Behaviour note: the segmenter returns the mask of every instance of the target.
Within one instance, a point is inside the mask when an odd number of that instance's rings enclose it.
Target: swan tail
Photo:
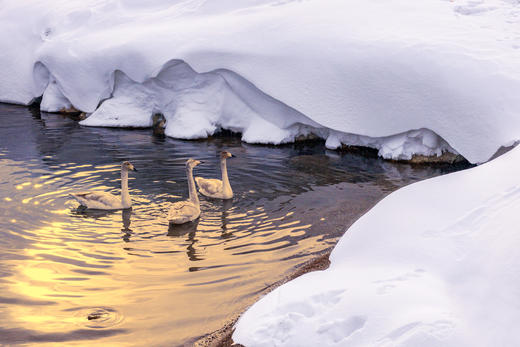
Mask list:
[[[201,192],[202,193],[204,189],[203,189],[204,187],[203,186],[204,178],[200,177],[195,177],[194,179],[196,182],[199,192]]]
[[[81,206],[86,206],[85,200],[84,199],[84,195],[80,193],[69,193],[68,196],[72,198],[78,202]]]

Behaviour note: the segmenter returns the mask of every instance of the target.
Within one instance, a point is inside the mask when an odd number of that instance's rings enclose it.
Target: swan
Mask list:
[[[226,163],[226,158],[236,157],[228,151],[222,151],[220,154],[220,163],[222,179],[207,179],[200,177],[196,177],[195,179],[199,188],[199,192],[204,195],[213,198],[225,199],[229,199],[233,198],[233,192],[229,182]]]
[[[188,180],[189,194],[189,198],[188,200],[176,202],[171,205],[168,215],[168,219],[171,224],[182,224],[196,220],[200,215],[200,205],[193,177],[193,168],[198,165],[202,163],[201,161],[192,159],[188,159],[186,163],[186,171]]]
[[[107,192],[99,191],[88,191],[69,194],[70,196],[77,200],[81,205],[89,209],[104,210],[115,210],[131,208],[132,202],[128,190],[128,171],[137,171],[133,165],[129,161],[124,161],[121,165],[121,196],[119,197]]]

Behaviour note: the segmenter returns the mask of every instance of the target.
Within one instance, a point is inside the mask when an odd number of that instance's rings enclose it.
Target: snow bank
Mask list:
[[[323,131],[320,125],[262,92],[245,80],[231,71],[219,70],[208,73],[199,74],[183,61],[174,60],[167,63],[156,76],[139,83],[132,80],[122,72],[116,70],[113,96],[102,103],[100,107],[81,124],[91,126],[151,126],[153,113],[162,113],[166,120],[165,134],[172,137],[188,139],[202,138],[212,135],[221,128],[243,133],[243,139],[248,142],[277,144],[294,141],[295,137],[308,133],[314,128],[317,132]]]
[[[0,9],[0,42],[4,51],[0,55],[0,101],[28,104],[36,97],[44,95],[43,111],[71,106],[97,116],[84,124],[111,126],[147,126],[151,120],[138,112],[158,108],[170,116],[167,135],[186,138],[205,136],[215,128],[228,125],[245,130],[244,141],[275,143],[290,141],[312,130],[328,140],[329,146],[351,139],[353,134],[384,147],[381,138],[405,133],[414,129],[428,129],[437,134],[471,162],[484,162],[501,146],[510,144],[519,139],[520,83],[520,20],[518,2],[501,0],[464,1],[424,0],[363,1],[359,0],[301,1],[255,0],[240,1],[158,0],[142,3],[131,0],[70,0],[28,1],[4,0]],[[158,75],[173,61],[183,61],[191,72],[173,89],[161,85]],[[389,151],[386,155],[408,157],[407,152]],[[243,93],[241,89],[246,83],[252,87]],[[429,148],[421,147],[418,151],[429,152]]]
[[[520,147],[498,158],[475,168],[413,184],[393,193],[379,203],[353,225],[342,238],[331,254],[331,264],[329,269],[304,275],[274,290],[250,308],[238,321],[232,340],[250,347],[260,346],[516,346],[520,340],[520,332],[515,326],[520,318],[520,255],[518,251],[520,215]]]
[[[156,77],[150,78],[141,83],[136,82],[120,71],[115,71],[114,88],[111,98],[105,101],[85,120],[80,123],[89,126],[128,127],[152,127],[152,116],[157,113],[163,114],[166,120],[165,134],[172,137],[186,139],[204,138],[212,135],[221,129],[226,129],[241,133],[244,141],[253,143],[278,144],[292,142],[300,138],[314,136],[326,139],[326,148],[335,149],[344,144],[376,148],[383,158],[409,160],[414,155],[439,156],[446,152],[457,153],[445,141],[428,129],[415,130],[387,137],[374,138],[335,131],[322,126],[302,114],[262,92],[248,81],[228,70],[220,70],[199,74],[183,61],[173,60],[164,65]],[[50,110],[58,110],[66,106],[61,94],[56,91],[55,84],[50,84],[44,94],[42,105],[59,105]],[[48,102],[48,95],[54,96],[55,103]]]

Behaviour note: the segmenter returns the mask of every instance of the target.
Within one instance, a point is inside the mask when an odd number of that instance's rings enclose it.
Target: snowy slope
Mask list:
[[[520,5],[514,0],[447,1],[443,0],[395,0],[391,1],[333,0],[285,1],[281,0],[213,1],[199,0],[155,1],[115,0],[70,0],[26,1],[4,0],[0,9],[0,101],[26,104],[43,94],[42,110],[54,111],[71,105],[94,115],[84,125],[127,126],[148,126],[153,111],[166,113],[168,135],[184,138],[204,137],[221,127],[238,124],[237,129],[245,132],[244,141],[272,143],[288,142],[311,132],[328,140],[327,145],[332,148],[355,139],[380,149],[383,157],[408,158],[411,152],[436,155],[444,149],[459,152],[472,162],[485,162],[501,145],[509,145],[519,139],[520,119]],[[173,72],[163,86],[157,76],[176,61],[184,64],[184,80],[172,86],[179,76]],[[431,133],[423,130],[419,140],[404,133],[417,129],[429,129],[447,141],[453,149],[437,137],[434,142],[441,145],[431,149]],[[401,141],[390,145],[380,138],[398,134]],[[114,101],[98,109],[100,102],[112,96]],[[411,147],[403,144],[410,139],[420,145]]]
[[[250,347],[262,346],[517,346],[520,338],[516,323],[520,318],[520,251],[518,253],[520,216],[520,147],[499,158],[472,169],[428,180],[405,187],[389,195],[353,225],[342,238],[331,254],[331,267],[325,271],[309,273],[274,290],[250,308],[238,321],[232,340]]]

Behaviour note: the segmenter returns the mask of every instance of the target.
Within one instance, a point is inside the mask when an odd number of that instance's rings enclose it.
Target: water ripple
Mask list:
[[[136,341],[145,341],[151,345],[179,345],[218,328],[230,317],[244,309],[265,288],[287,275],[294,267],[333,245],[349,225],[386,194],[403,185],[447,172],[444,168],[420,168],[390,163],[377,159],[327,151],[321,143],[273,147],[247,145],[234,138],[214,138],[203,141],[182,141],[154,137],[149,130],[133,130],[86,128],[65,117],[41,113],[21,107],[0,105],[0,201],[2,208],[0,215],[0,306],[0,344],[93,340],[105,344],[132,344]],[[235,196],[232,202],[201,198],[201,217],[197,222],[175,227],[169,226],[166,216],[170,204],[188,195],[184,166],[187,157],[196,157],[207,163],[196,168],[196,174],[205,177],[219,177],[216,153],[226,148],[238,157],[227,162]],[[120,194],[120,163],[129,159],[140,171],[130,175],[129,185],[134,205],[128,211],[81,211],[69,194],[79,190],[102,190]]]

